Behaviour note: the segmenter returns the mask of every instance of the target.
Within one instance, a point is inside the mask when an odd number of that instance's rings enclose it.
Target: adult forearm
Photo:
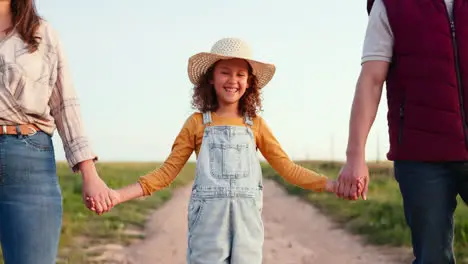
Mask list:
[[[357,83],[355,94],[352,106],[349,127],[349,134],[346,154],[348,159],[365,159],[365,147],[369,132],[374,122],[377,112],[382,92],[383,81],[382,74],[376,74],[373,72],[368,72],[364,67]]]
[[[96,175],[95,174],[89,172],[96,172],[96,168],[93,160],[86,160],[84,161],[83,161],[78,164],[78,168],[84,180],[85,179],[88,177],[92,177]]]

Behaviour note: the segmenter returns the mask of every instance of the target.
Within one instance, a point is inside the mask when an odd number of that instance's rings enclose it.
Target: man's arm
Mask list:
[[[376,0],[370,13],[363,47],[362,64],[361,72],[355,89],[355,93],[350,116],[348,143],[346,153],[347,160],[345,165],[342,169],[339,176],[337,191],[337,195],[341,197],[354,200],[361,196],[366,199],[369,178],[365,155],[365,147],[369,132],[374,122],[381,97],[383,84],[386,78],[390,62],[391,62],[393,53],[393,35],[388,20],[384,4],[381,0]]]
[[[349,126],[349,134],[346,155],[348,161],[359,160],[365,160],[365,147],[368,135],[376,116],[382,93],[383,84],[386,78],[389,66],[389,63],[384,61],[370,61],[363,63],[360,75],[358,80],[352,105]]]

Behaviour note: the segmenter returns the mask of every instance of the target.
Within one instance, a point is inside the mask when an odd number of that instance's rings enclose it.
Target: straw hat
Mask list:
[[[252,59],[252,52],[247,43],[240,39],[234,38],[223,38],[215,43],[211,49],[211,52],[201,52],[194,55],[189,58],[188,67],[188,73],[190,81],[195,85],[198,84],[199,80],[214,63],[221,59],[227,59],[238,58],[247,60],[250,64],[253,70],[253,74],[257,77],[259,88],[262,88],[270,82],[275,72],[275,65],[261,62]]]

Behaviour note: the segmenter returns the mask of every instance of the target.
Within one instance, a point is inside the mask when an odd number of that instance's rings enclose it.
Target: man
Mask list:
[[[339,175],[338,195],[348,199],[356,199],[360,196],[365,199],[369,180],[368,169],[365,162],[365,145],[369,131],[374,121],[381,96],[383,83],[386,82],[387,94],[390,149],[387,155],[388,159],[394,161],[395,177],[398,182],[402,196],[405,216],[412,235],[413,252],[415,256],[414,264],[436,264],[455,263],[452,246],[453,238],[453,216],[457,203],[456,198],[459,193],[464,200],[468,201],[468,9],[468,0],[368,0],[369,21],[364,42],[361,73],[358,80],[351,112],[346,164]],[[364,183],[364,189],[356,191],[359,180]]]

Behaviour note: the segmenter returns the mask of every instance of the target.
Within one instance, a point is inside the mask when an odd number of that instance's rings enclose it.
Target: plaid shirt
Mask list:
[[[72,81],[65,54],[57,33],[47,22],[43,21],[37,33],[42,37],[41,43],[37,51],[33,53],[28,53],[26,46],[18,34],[14,31],[0,41],[0,125],[34,124],[51,136],[56,128],[62,140],[66,157],[70,167],[77,171],[77,164],[82,161],[92,159],[97,159],[91,148],[83,127],[78,99]]]

